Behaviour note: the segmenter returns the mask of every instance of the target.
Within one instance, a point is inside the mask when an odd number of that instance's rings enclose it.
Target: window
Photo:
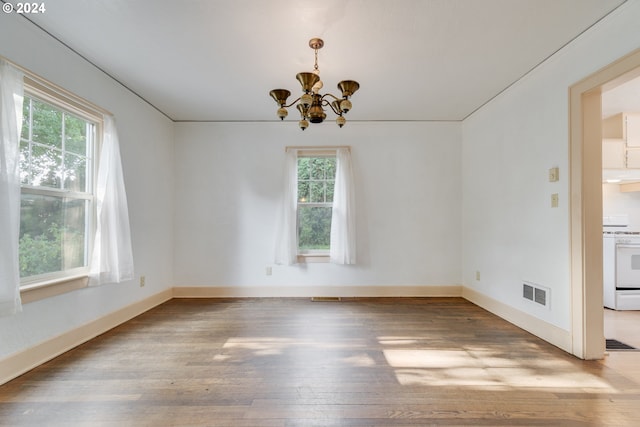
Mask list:
[[[336,167],[336,154],[319,156],[312,155],[306,156],[300,152],[297,162],[297,231],[298,253],[303,254],[328,254],[330,246],[330,239],[333,201]]]
[[[21,197],[19,244],[19,261],[21,282],[25,284],[87,273],[94,228],[94,175],[96,144],[96,129],[100,124],[100,118],[84,112],[75,105],[67,102],[54,94],[32,90],[26,85],[23,107],[23,122],[20,141],[20,163]]]
[[[285,151],[284,185],[281,211],[276,235],[274,260],[276,264],[291,265],[300,262],[330,262],[338,264],[356,264],[356,244],[355,201],[354,182],[349,147],[287,147]]]
[[[126,194],[115,120],[110,113],[88,102],[0,57],[0,98],[2,102],[0,134],[0,192],[4,198],[0,223],[0,315],[18,313],[22,304],[84,287],[133,280],[134,272]],[[98,158],[103,161],[98,170]]]

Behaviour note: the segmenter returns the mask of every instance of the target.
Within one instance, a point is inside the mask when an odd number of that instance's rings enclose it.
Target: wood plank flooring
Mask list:
[[[513,426],[637,426],[640,422],[640,378],[626,375],[624,365],[602,361],[581,361],[460,298],[406,298],[356,299],[337,302],[312,302],[306,299],[174,299],[0,387],[0,426],[233,426],[272,427],[335,426],[428,426],[432,425]]]
[[[604,311],[604,328],[605,338],[616,339],[627,344],[640,349],[640,311],[617,311],[605,308]]]

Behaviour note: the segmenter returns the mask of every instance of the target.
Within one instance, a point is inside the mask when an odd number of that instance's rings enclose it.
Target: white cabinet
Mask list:
[[[626,168],[626,145],[623,139],[604,138],[602,144],[602,163],[604,169],[619,169]]]
[[[604,120],[602,125],[603,141],[603,168],[608,169],[617,169],[621,168],[634,169],[640,169],[640,113],[620,113]]]
[[[636,113],[632,114],[626,114],[626,137],[627,145],[631,147],[640,147],[640,113]]]
[[[626,167],[629,169],[640,169],[640,147],[637,149],[627,149],[626,160]]]

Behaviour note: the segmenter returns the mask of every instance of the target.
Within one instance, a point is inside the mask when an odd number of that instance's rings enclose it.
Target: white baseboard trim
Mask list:
[[[462,285],[435,285],[433,286],[309,286],[293,287],[281,286],[259,287],[173,287],[173,298],[216,298],[287,297],[300,297],[304,298],[311,297],[341,297],[345,298],[352,297],[462,297]]]
[[[462,292],[462,297],[509,322],[519,327],[569,353],[571,353],[572,345],[571,333],[554,325],[509,306],[480,293],[468,287],[463,287]]]
[[[81,326],[45,341],[35,346],[0,360],[0,385],[9,381],[77,346],[88,341],[168,300],[172,299],[172,288],[142,300]]]

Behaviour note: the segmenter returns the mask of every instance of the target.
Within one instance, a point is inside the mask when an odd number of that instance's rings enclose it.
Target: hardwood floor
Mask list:
[[[618,311],[605,308],[604,311],[604,325],[605,337],[615,339],[637,348],[640,348],[640,311]]]
[[[304,299],[174,299],[0,387],[0,426],[308,426],[424,426],[431,425],[540,426],[637,426],[640,418],[640,376],[629,375],[624,366],[640,360],[640,353],[612,354],[602,361],[581,361],[460,298],[347,299],[340,302],[314,302]]]

